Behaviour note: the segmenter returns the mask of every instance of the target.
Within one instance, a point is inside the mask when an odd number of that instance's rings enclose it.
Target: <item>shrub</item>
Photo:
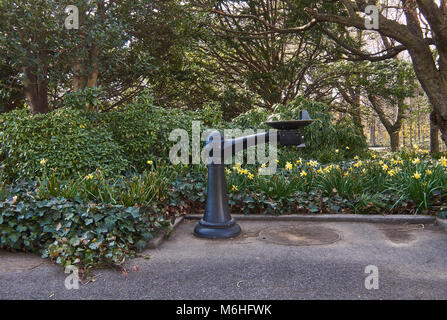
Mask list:
[[[129,104],[118,110],[114,110],[106,113],[101,116],[101,121],[105,124],[112,134],[114,140],[122,147],[127,158],[132,166],[138,171],[143,171],[147,166],[147,161],[164,160],[169,160],[169,149],[174,143],[169,140],[169,135],[171,131],[177,128],[183,128],[187,130],[191,127],[192,116],[190,112],[183,112],[177,109],[165,110],[154,105],[150,96],[144,94],[138,98],[134,103]]]
[[[270,120],[283,120],[298,119],[300,110],[307,110],[314,122],[303,129],[306,147],[302,149],[290,146],[278,148],[278,157],[282,162],[301,157],[309,159],[316,159],[324,163],[339,161],[345,159],[349,159],[356,155],[364,157],[367,153],[367,144],[365,138],[359,135],[353,125],[349,123],[339,123],[335,122],[328,106],[323,104],[298,97],[296,100],[286,105],[277,105],[274,110],[274,114],[269,114],[265,109],[259,108],[251,110],[246,113],[239,116],[233,120],[232,125],[237,126],[253,128],[266,128],[263,122]]]
[[[169,226],[169,216],[160,213],[149,207],[126,206],[105,204],[96,204],[64,199],[60,197],[42,200],[36,200],[35,194],[26,187],[16,187],[11,193],[16,195],[0,203],[0,248],[41,253],[43,257],[49,257],[61,266],[74,265],[86,272],[94,266],[122,264],[126,258],[135,256],[136,252],[141,251],[152,237],[156,230]]]
[[[355,156],[365,156],[367,152],[367,143],[364,137],[359,135],[353,125],[349,123],[338,123],[334,121],[333,116],[329,109],[325,104],[308,100],[298,96],[296,100],[286,105],[278,105],[276,109],[276,114],[271,118],[280,120],[293,119],[299,119],[299,110],[307,110],[314,121],[312,124],[304,128],[303,132],[305,139],[306,148],[296,150],[302,157],[310,159],[313,158],[325,163],[339,161],[343,159],[351,159]],[[290,148],[293,150],[297,148]]]
[[[88,173],[100,168],[105,173],[119,173],[126,169],[128,163],[124,157],[122,149],[113,139],[107,128],[98,125],[92,118],[92,114],[76,109],[61,108],[46,114],[33,115],[27,110],[18,110],[0,115],[0,148],[1,164],[3,172],[8,179],[29,178],[40,176],[45,172],[51,170],[70,177]]]
[[[101,99],[104,98],[105,94],[101,87],[95,87],[91,88],[87,88],[73,92],[69,92],[64,95],[63,100],[63,107],[84,110],[99,110],[101,105]]]
[[[243,129],[248,128],[254,129],[261,128],[268,128],[262,124],[268,120],[269,114],[267,110],[263,108],[259,107],[250,110],[246,112],[241,114],[232,120],[232,126]]]
[[[176,109],[167,109],[154,105],[151,97],[147,92],[143,92],[133,103],[123,106],[123,108],[105,113],[101,115],[101,120],[109,129],[112,134],[115,141],[122,147],[127,158],[131,165],[139,172],[143,171],[147,166],[147,161],[169,161],[169,153],[170,149],[177,141],[169,141],[169,136],[172,131],[176,129],[183,129],[187,131],[192,139],[191,131],[192,121],[201,121],[201,128],[204,129],[215,126],[224,126],[221,120],[221,113],[219,106],[210,104],[205,106],[203,110],[195,111]]]

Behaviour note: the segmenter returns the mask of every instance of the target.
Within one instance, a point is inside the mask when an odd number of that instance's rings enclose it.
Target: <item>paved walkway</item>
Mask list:
[[[0,299],[447,299],[447,233],[435,225],[391,225],[360,223],[259,222],[255,221],[244,221],[240,223],[244,232],[240,237],[230,240],[205,240],[192,237],[195,221],[184,221],[165,243],[156,249],[142,253],[151,255],[150,259],[138,258],[130,261],[125,265],[129,272],[126,276],[117,271],[103,269],[94,272],[96,281],[83,285],[77,290],[67,290],[64,286],[65,277],[62,268],[30,254],[0,252]],[[292,243],[302,241],[305,237],[287,235],[283,237],[264,231],[271,228],[283,230],[294,226],[329,228],[341,236],[339,240],[329,244],[300,246],[288,245],[269,242],[287,239]],[[379,274],[379,289],[366,290],[365,285],[365,268],[368,264],[377,266]]]

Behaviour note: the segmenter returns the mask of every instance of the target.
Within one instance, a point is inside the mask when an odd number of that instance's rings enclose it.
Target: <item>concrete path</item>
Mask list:
[[[62,268],[30,254],[0,252],[0,299],[447,299],[447,233],[435,225],[406,225],[333,222],[329,223],[306,222],[240,221],[244,234],[232,240],[206,240],[194,238],[192,232],[196,221],[184,221],[160,247],[143,253],[152,255],[150,259],[139,258],[129,261],[125,266],[129,271],[127,276],[113,270],[95,270],[95,281],[80,286],[78,290],[67,290],[64,285],[65,275]],[[266,230],[295,227],[329,228],[339,235],[339,240],[329,244],[300,246],[271,243]],[[365,268],[369,265],[377,266],[379,274],[379,289],[365,289]],[[292,243],[304,237],[290,235],[276,240],[288,238]]]

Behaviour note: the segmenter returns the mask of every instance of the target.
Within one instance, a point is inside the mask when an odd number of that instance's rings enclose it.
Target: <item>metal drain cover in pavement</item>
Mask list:
[[[273,243],[292,246],[303,246],[318,245],[331,244],[341,239],[341,237],[339,233],[332,229],[324,227],[311,225],[305,226],[290,226],[276,227],[263,230],[260,232],[259,237],[262,240]]]

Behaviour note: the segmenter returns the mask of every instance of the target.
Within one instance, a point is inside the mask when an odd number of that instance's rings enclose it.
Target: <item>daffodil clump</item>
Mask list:
[[[361,196],[390,197],[397,199],[390,207],[397,205],[401,202],[408,201],[414,202],[417,210],[428,209],[432,203],[444,198],[447,194],[447,158],[442,156],[439,160],[431,159],[423,149],[412,149],[411,153],[388,154],[378,155],[372,151],[365,159],[355,155],[351,161],[346,161],[324,165],[313,159],[305,160],[301,158],[288,160],[281,166],[283,162],[277,161],[277,172],[273,175],[263,175],[266,165],[244,168],[239,164],[234,165],[232,170],[227,169],[226,173],[231,181],[229,192],[237,193],[262,191],[274,198],[290,197],[297,192],[319,192],[327,196],[338,196],[348,199],[355,199]]]

